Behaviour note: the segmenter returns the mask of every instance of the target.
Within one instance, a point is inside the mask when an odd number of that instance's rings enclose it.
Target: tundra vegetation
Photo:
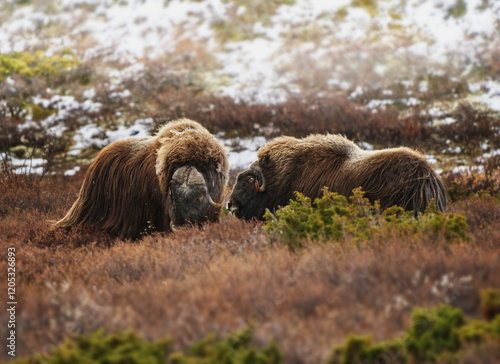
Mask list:
[[[116,354],[136,358],[161,358],[151,362],[197,362],[219,362],[214,358],[227,357],[236,362],[242,358],[264,358],[262,362],[354,362],[379,355],[409,336],[416,312],[440,319],[429,339],[414,337],[415,346],[405,345],[401,357],[418,362],[442,362],[435,358],[445,355],[452,362],[463,363],[473,357],[486,364],[498,354],[498,338],[495,333],[499,309],[499,240],[500,200],[497,182],[467,175],[454,178],[453,190],[467,189],[470,193],[451,201],[447,213],[428,210],[417,220],[413,215],[398,209],[381,214],[357,192],[352,202],[328,192],[314,204],[300,197],[268,220],[271,230],[262,222],[246,222],[225,214],[219,223],[208,224],[200,228],[183,228],[172,234],[152,234],[137,242],[123,241],[83,228],[65,232],[53,232],[47,222],[63,215],[77,195],[84,175],[83,169],[74,176],[2,176],[0,208],[0,240],[3,247],[14,246],[16,251],[18,301],[24,303],[17,316],[21,338],[18,343],[19,354],[24,362],[83,362],[88,355],[100,355],[93,360]],[[238,349],[228,351],[226,343],[244,330],[248,332]],[[422,342],[434,342],[433,335],[440,335],[439,348]],[[311,224],[325,226],[311,231]],[[458,325],[453,318],[457,315],[461,318]],[[450,307],[438,309],[444,303]]]
[[[450,55],[448,66],[429,72],[419,56],[413,60],[374,43],[381,34],[369,27],[366,41],[349,44],[326,44],[335,51],[324,53],[329,62],[312,62],[304,52],[296,52],[289,58],[297,64],[286,97],[266,104],[256,97],[236,99],[216,93],[214,84],[228,82],[217,70],[222,60],[185,36],[171,53],[140,60],[140,73],[131,72],[138,64],[113,55],[113,48],[88,53],[93,43],[82,33],[77,43],[58,52],[45,52],[42,46],[0,55],[0,251],[16,248],[17,363],[80,363],[99,362],[154,363],[386,363],[500,363],[499,313],[500,309],[500,115],[476,97],[500,76],[497,40],[485,40],[492,48],[476,48],[477,61],[466,67]],[[218,222],[182,227],[171,233],[154,232],[134,241],[122,240],[84,226],[68,230],[52,230],[51,223],[63,217],[76,199],[90,164],[112,136],[133,128],[137,120],[147,120],[148,135],[153,135],[161,124],[181,118],[194,119],[219,138],[233,139],[233,151],[242,148],[240,138],[290,136],[301,138],[314,133],[343,135],[364,148],[412,147],[422,150],[441,176],[448,195],[447,212],[437,211],[432,205],[418,216],[396,207],[380,212],[375,202],[366,202],[361,189],[349,200],[329,191],[314,201],[297,194],[288,206],[266,216],[266,221],[242,221],[224,212]],[[298,1],[258,2],[258,11],[270,12],[258,28],[257,12],[245,0],[226,1],[235,5],[228,16],[212,23],[216,45],[265,38],[260,32],[282,8]],[[324,34],[336,33],[322,23],[302,21],[280,34],[290,42],[322,44]],[[331,17],[340,24],[353,14],[368,11],[367,23],[384,13],[384,1],[352,1]],[[462,1],[449,1],[441,6],[454,23],[476,11]],[[49,7],[47,2],[19,0],[2,2],[0,18],[6,22],[16,6]],[[390,28],[401,30],[400,44],[417,37],[403,25],[396,7],[389,20]],[[49,39],[51,34],[70,34],[62,22],[50,22],[35,29]],[[374,64],[400,65],[396,77],[376,76]],[[79,25],[95,5],[83,3],[75,5],[82,13],[70,19]],[[347,88],[324,77],[334,71],[346,76]],[[85,127],[94,131],[83,144],[79,134]],[[6,300],[1,300],[0,321],[6,323]],[[5,281],[8,261],[0,258],[0,270]],[[477,8],[497,6],[491,1],[479,1]],[[230,171],[229,186],[233,185],[238,170]],[[289,75],[291,64],[283,64],[282,75]],[[12,359],[2,350],[2,360]]]
[[[422,363],[453,363],[462,362],[460,357],[471,358],[471,355],[480,355],[477,362],[484,362],[498,357],[489,355],[498,355],[498,343],[500,339],[500,315],[491,321],[486,318],[467,320],[462,310],[445,304],[430,309],[416,309],[412,311],[411,322],[405,330],[402,337],[374,344],[369,336],[358,336],[350,335],[343,344],[334,347],[326,364],[391,362],[404,364],[409,362]],[[75,363],[91,362],[104,363],[111,361],[121,363],[169,363],[173,364],[220,363],[239,363],[278,364],[283,363],[283,355],[274,340],[261,350],[251,345],[252,333],[250,328],[241,332],[229,335],[221,340],[216,340],[215,335],[210,335],[191,346],[187,352],[174,352],[171,339],[165,338],[150,342],[132,333],[104,334],[101,329],[86,336],[78,335],[72,340],[68,339],[46,356],[39,355],[15,361],[16,364]],[[497,296],[500,291],[494,291]]]
[[[359,244],[380,239],[398,239],[405,235],[419,234],[435,241],[439,237],[445,242],[468,241],[468,227],[464,214],[444,213],[438,210],[434,202],[429,205],[424,212],[415,217],[414,213],[397,206],[390,207],[382,212],[378,203],[372,204],[365,196],[361,188],[354,190],[354,195],[349,198],[350,202],[344,196],[324,190],[324,196],[313,201],[299,192],[296,192],[296,200],[291,201],[290,205],[278,209],[274,215],[268,210],[265,215],[266,222],[265,229],[272,237],[287,243],[290,249],[294,250],[303,241],[308,239],[316,241],[342,241],[348,236]]]

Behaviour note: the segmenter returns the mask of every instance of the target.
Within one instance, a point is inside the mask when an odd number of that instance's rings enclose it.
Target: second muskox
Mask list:
[[[187,119],[181,119],[169,123],[162,127],[155,136],[144,138],[130,138],[112,143],[101,151],[89,168],[77,199],[65,217],[56,223],[57,227],[71,227],[77,225],[90,225],[107,232],[113,236],[135,239],[148,232],[175,230],[177,226],[189,223],[195,224],[205,221],[214,221],[218,219],[229,172],[227,154],[223,146],[200,123]]]
[[[431,200],[435,199],[437,208],[444,212],[446,208],[446,191],[440,179],[421,153],[405,147],[371,151],[363,150],[351,141],[339,135],[312,135],[302,139],[290,137],[279,137],[272,140],[258,151],[258,160],[253,163],[248,170],[241,172],[238,176],[230,198],[229,207],[235,216],[246,219],[257,218],[262,219],[267,208],[272,212],[280,206],[286,206],[294,196],[296,190],[313,199],[322,196],[322,189],[326,186],[331,191],[348,197],[355,188],[362,187],[366,197],[373,202],[378,200],[382,209],[395,205],[416,212],[425,210]]]

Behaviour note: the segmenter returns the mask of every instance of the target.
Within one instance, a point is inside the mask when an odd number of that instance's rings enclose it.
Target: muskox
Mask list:
[[[373,202],[379,200],[381,209],[396,205],[417,212],[425,210],[431,199],[435,199],[437,208],[444,212],[446,208],[446,192],[442,183],[427,161],[423,154],[405,147],[386,149],[375,151],[363,150],[354,143],[339,135],[312,135],[302,139],[290,137],[279,137],[272,140],[258,151],[258,160],[253,163],[248,170],[241,172],[238,176],[230,198],[229,207],[235,216],[246,219],[257,218],[262,219],[267,208],[272,212],[278,207],[287,205],[294,196],[294,191],[298,191],[313,199],[322,196],[322,190],[325,186],[331,191],[348,197],[355,188],[362,187],[366,197]]]
[[[165,232],[187,223],[197,224],[206,221],[217,221],[229,172],[229,167],[225,148],[208,131],[197,122],[185,118],[165,124],[155,136],[143,138],[131,138],[115,142],[104,148],[89,167],[77,199],[65,217],[56,223],[57,227],[71,227],[77,225],[90,225],[122,239],[128,238],[135,239],[146,233],[154,231]]]

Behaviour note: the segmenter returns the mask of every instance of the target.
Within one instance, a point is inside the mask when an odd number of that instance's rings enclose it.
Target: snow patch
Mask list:
[[[257,159],[257,153],[258,149],[265,145],[267,142],[266,138],[260,136],[252,138],[238,138],[224,139],[219,135],[217,137],[221,143],[225,146],[228,151],[228,158],[229,164],[232,169],[247,168]]]

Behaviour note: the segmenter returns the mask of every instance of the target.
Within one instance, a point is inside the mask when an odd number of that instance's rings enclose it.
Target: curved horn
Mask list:
[[[260,175],[262,179],[262,185],[259,185],[259,183],[257,179],[255,182],[255,188],[260,192],[264,192],[266,189],[266,182],[264,177],[262,171],[261,167],[259,166],[257,162],[255,163],[253,163],[250,168],[260,173]]]
[[[219,208],[223,205],[220,203],[218,203],[214,202],[209,193],[208,194],[208,190],[205,186],[206,197],[208,201],[213,207]]]
[[[179,230],[178,229],[174,224],[172,220],[170,222],[170,229],[173,231],[171,232],[175,232]]]

